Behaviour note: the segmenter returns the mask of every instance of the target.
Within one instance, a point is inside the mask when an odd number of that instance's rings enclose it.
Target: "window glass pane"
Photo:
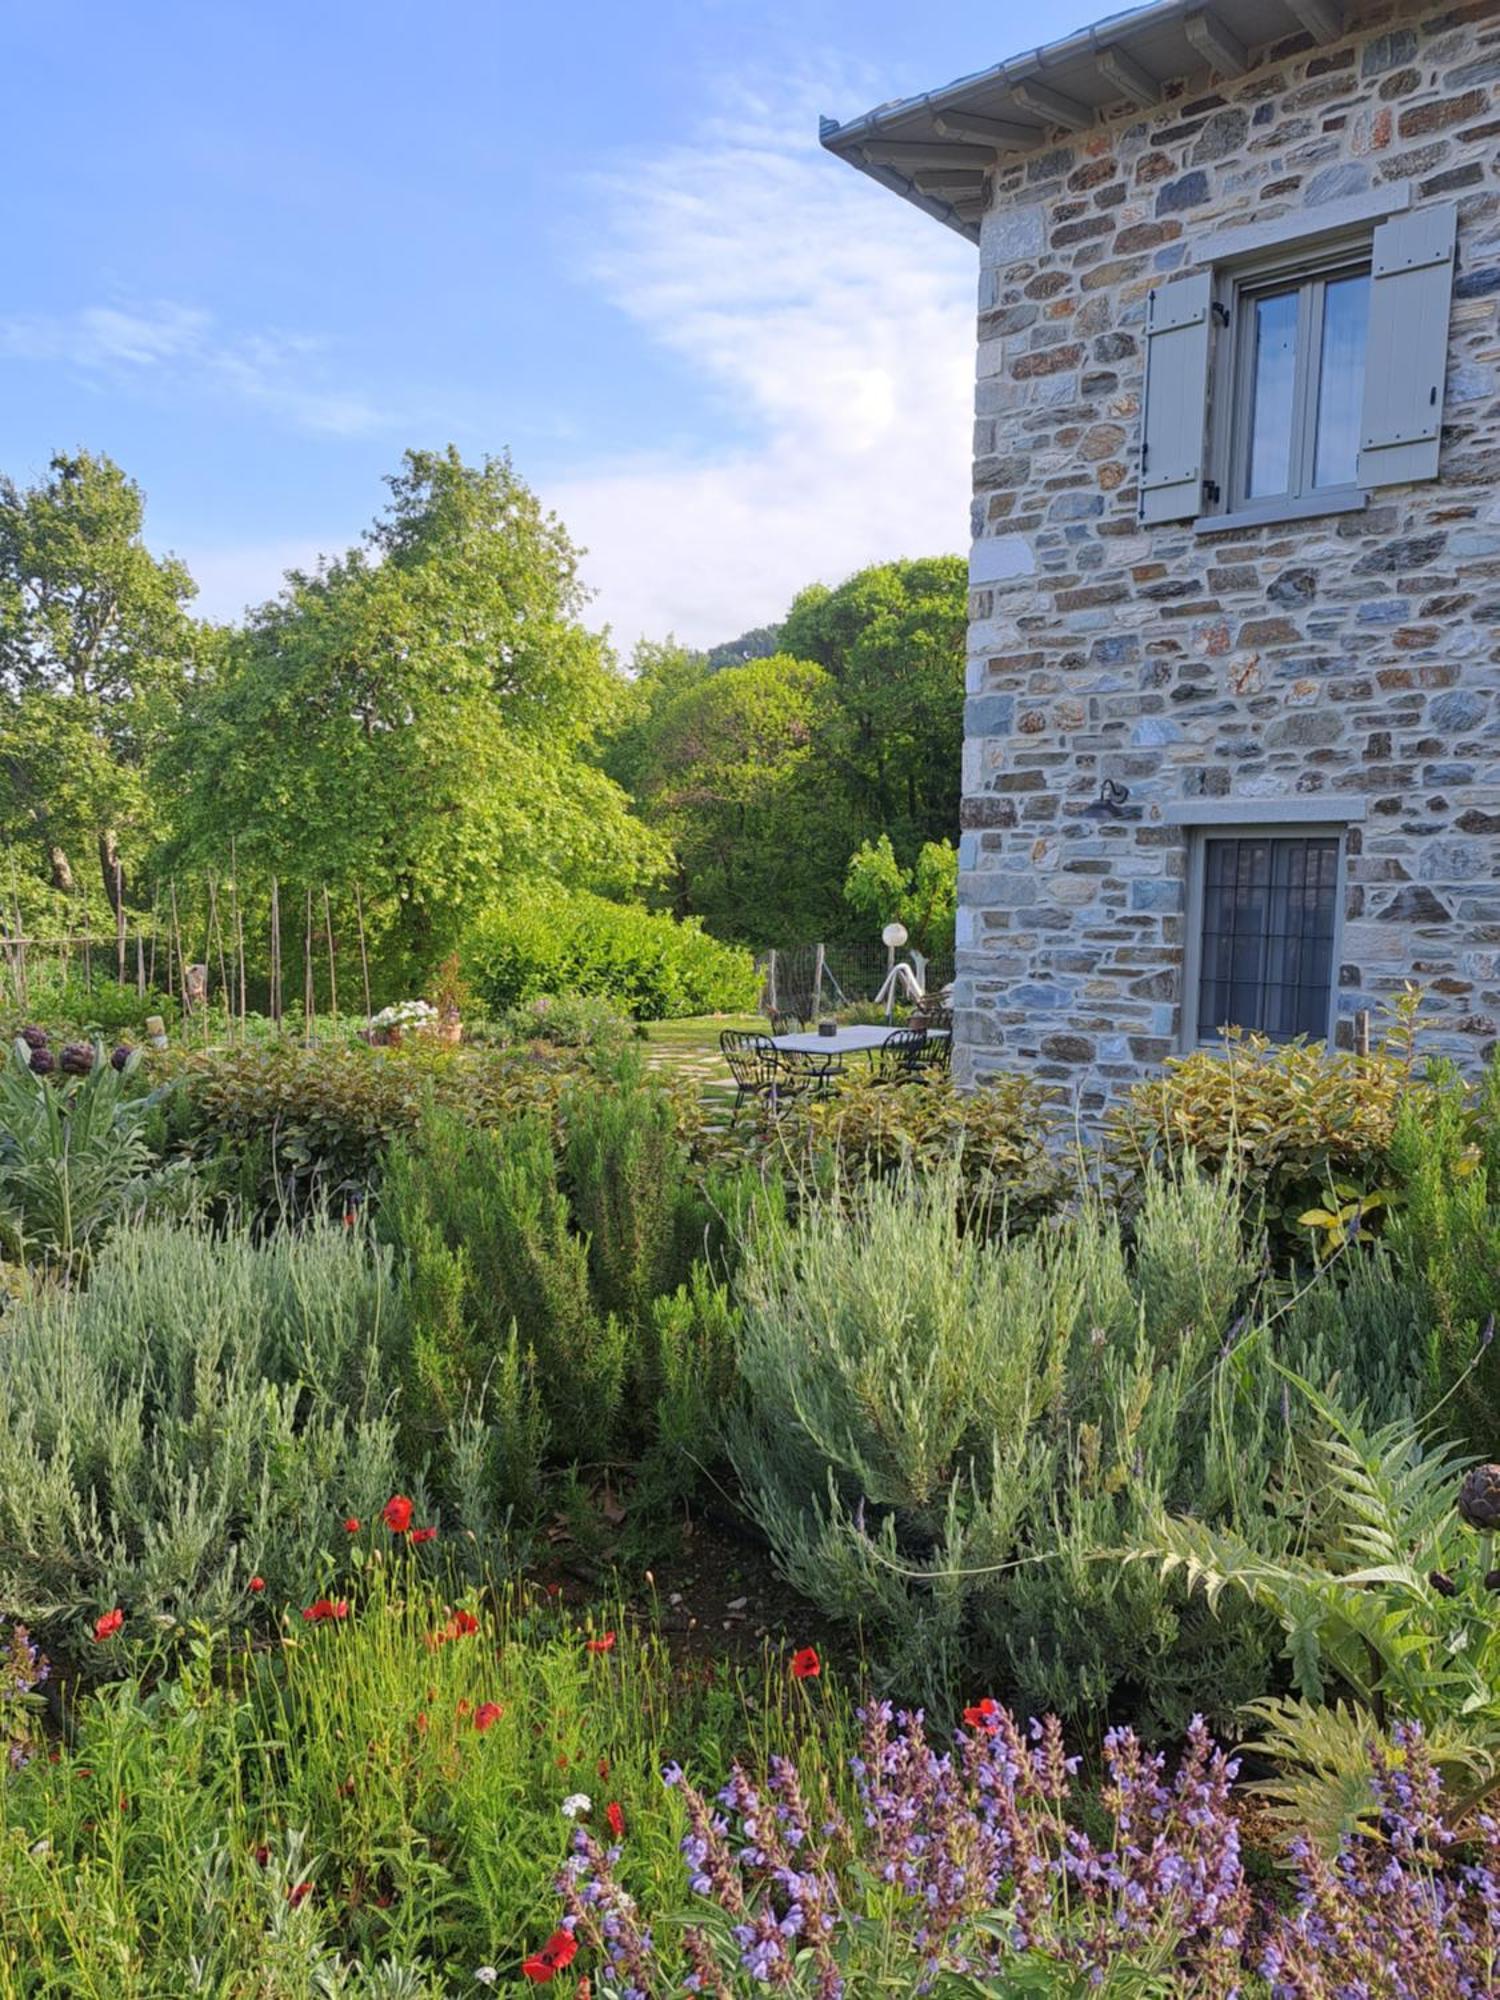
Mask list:
[[[1290,485],[1299,293],[1295,290],[1254,299],[1251,309],[1253,340],[1247,486],[1247,497],[1254,499],[1287,493]]]
[[[1262,1033],[1279,1042],[1301,1035],[1321,1039],[1326,1033],[1331,980],[1339,844],[1336,837],[1292,838],[1209,839],[1205,844],[1197,1031],[1200,1039],[1212,1039],[1227,1025]]]
[[[1367,273],[1330,281],[1325,288],[1314,483],[1317,488],[1354,483],[1357,473],[1359,426],[1363,397],[1370,281]]]

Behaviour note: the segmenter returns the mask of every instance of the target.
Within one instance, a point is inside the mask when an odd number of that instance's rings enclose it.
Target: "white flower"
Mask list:
[[[477,1981],[487,1986],[493,1986],[498,1981],[498,1970],[493,1966],[485,1965],[475,1969],[474,1977]]]
[[[561,1808],[563,1815],[571,1821],[591,1812],[591,1800],[586,1794],[574,1793],[563,1800]]]

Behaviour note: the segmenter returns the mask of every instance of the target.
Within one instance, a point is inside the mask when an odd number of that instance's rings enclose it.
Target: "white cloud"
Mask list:
[[[625,166],[604,179],[604,246],[590,256],[591,272],[613,303],[722,393],[750,441],[696,453],[678,446],[579,472],[545,494],[589,552],[583,570],[620,645],[671,631],[688,643],[709,644],[781,615],[795,590],[813,579],[835,581],[871,560],[966,549],[976,264],[972,246],[818,148],[813,93],[791,84],[771,96],[742,93],[692,143]],[[825,101],[840,102],[851,92],[832,86]]]
[[[211,314],[171,300],[129,307],[93,305],[65,315],[20,315],[0,319],[0,358],[67,364],[85,375],[173,395],[188,389],[251,405],[302,431],[342,437],[363,435],[386,426],[389,418],[364,399],[321,380],[320,343],[304,335],[265,332],[230,338],[218,332]]]

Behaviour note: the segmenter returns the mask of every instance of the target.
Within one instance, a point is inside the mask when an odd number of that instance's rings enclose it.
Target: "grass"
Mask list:
[[[705,1108],[715,1119],[730,1112],[734,1099],[734,1087],[719,1047],[719,1035],[727,1029],[767,1033],[767,1022],[762,1015],[708,1015],[646,1024],[645,1058],[648,1068],[670,1068],[695,1081]]]

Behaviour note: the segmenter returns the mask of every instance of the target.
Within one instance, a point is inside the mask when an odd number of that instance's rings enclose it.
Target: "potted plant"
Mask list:
[[[371,1022],[371,1039],[377,1045],[400,1047],[407,1032],[421,1032],[437,1022],[437,1010],[424,1000],[416,999],[393,1003],[380,1011]]]

